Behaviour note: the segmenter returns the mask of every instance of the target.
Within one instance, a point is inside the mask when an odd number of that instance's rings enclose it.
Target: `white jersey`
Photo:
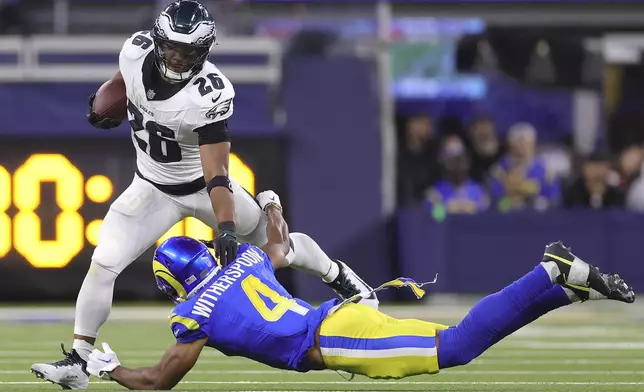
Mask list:
[[[202,70],[171,96],[162,97],[148,85],[147,92],[144,79],[149,77],[150,70],[154,55],[154,44],[149,32],[144,31],[133,34],[125,43],[119,55],[119,67],[125,83],[128,101],[128,116],[132,129],[132,140],[136,150],[138,171],[146,179],[157,184],[166,185],[176,185],[189,183],[203,177],[198,140],[198,135],[194,130],[203,126],[228,119],[233,113],[234,88],[231,83],[214,64],[206,61]]]

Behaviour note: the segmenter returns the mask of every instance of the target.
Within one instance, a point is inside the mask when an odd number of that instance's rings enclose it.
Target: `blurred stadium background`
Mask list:
[[[644,1],[579,2],[519,1],[323,1],[203,0],[216,17],[219,39],[211,58],[236,85],[236,110],[230,125],[233,142],[232,175],[252,193],[273,188],[282,198],[291,230],[309,233],[330,255],[344,260],[373,285],[401,275],[427,281],[440,274],[424,300],[408,307],[411,297],[396,291],[382,293],[388,314],[456,322],[476,298],[505,286],[538,262],[545,244],[559,238],[602,269],[618,272],[637,289],[644,284],[644,241],[644,110]],[[26,370],[34,360],[56,359],[57,341],[71,341],[73,305],[92,253],[99,225],[111,202],[129,185],[136,161],[126,124],[112,131],[96,131],[85,120],[88,95],[114,74],[122,41],[135,31],[149,29],[166,0],[0,0],[0,332],[7,337],[0,345],[0,389],[36,388]],[[457,370],[436,378],[421,378],[403,389],[480,390],[640,390],[644,389],[642,307],[586,304],[550,315],[489,354],[469,376]],[[103,338],[136,354],[124,356],[135,364],[151,363],[172,339],[163,320],[171,307],[155,288],[148,251],[118,278],[115,294],[117,308]],[[184,388],[217,389],[401,389],[400,384],[342,384],[334,373],[306,379],[211,357]],[[333,294],[312,277],[290,270],[280,271],[279,278],[294,295],[317,303]],[[186,220],[167,233],[212,238],[212,231],[197,220]],[[240,382],[239,364],[247,366],[246,384]],[[528,350],[535,353],[530,360],[517,359]],[[145,335],[132,332],[138,328],[151,332]],[[145,336],[159,337],[144,345]]]

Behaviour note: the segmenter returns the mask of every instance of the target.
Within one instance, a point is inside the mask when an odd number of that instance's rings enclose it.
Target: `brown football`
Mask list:
[[[122,78],[107,80],[97,91],[93,104],[93,111],[100,116],[120,120],[125,120],[127,116],[127,106],[126,87]]]

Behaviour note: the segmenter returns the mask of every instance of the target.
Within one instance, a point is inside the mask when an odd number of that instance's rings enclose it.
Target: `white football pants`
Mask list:
[[[100,228],[97,246],[94,251],[90,268],[79,293],[77,301],[74,334],[96,338],[100,326],[107,320],[111,306],[115,279],[121,272],[151,246],[174,225],[186,217],[194,217],[211,227],[216,228],[218,224],[206,189],[188,196],[172,196],[162,192],[146,181],[135,175],[131,184],[112,204]],[[254,199],[236,181],[232,181],[234,195],[236,231],[240,242],[247,242],[261,247],[267,242],[266,231],[266,217]]]

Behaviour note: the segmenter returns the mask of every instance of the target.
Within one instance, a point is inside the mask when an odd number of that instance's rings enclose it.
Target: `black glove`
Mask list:
[[[211,249],[214,249],[214,241],[212,240],[198,240],[202,243],[207,247]]]
[[[91,94],[89,97],[89,103],[87,115],[87,119],[90,124],[95,127],[101,129],[109,129],[117,127],[123,122],[120,120],[110,118],[102,117],[93,111],[93,102],[95,98],[95,94]]]
[[[218,255],[222,268],[235,260],[237,255],[238,245],[236,234],[235,222],[223,222],[219,224],[219,231],[217,237],[214,241],[216,255]]]

